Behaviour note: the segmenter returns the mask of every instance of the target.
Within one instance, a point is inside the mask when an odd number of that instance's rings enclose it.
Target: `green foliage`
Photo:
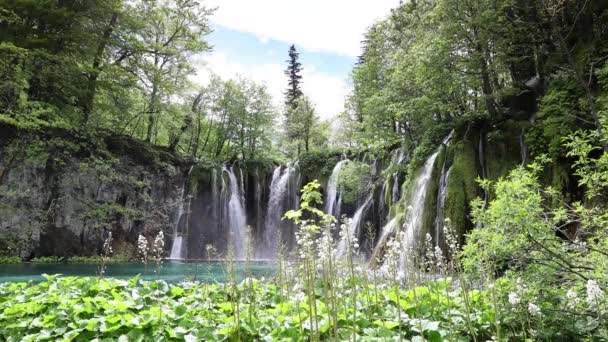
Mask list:
[[[19,263],[22,261],[20,257],[16,256],[0,256],[0,264],[14,264]]]
[[[594,144],[599,137],[599,142],[604,144],[608,143],[608,136],[598,137],[594,134],[587,132],[579,131],[571,135],[565,145],[569,149],[568,156],[576,158],[573,166],[575,173],[579,178],[579,185],[585,188],[588,200],[603,195],[607,195],[608,183],[608,152],[601,153],[599,157],[593,159],[592,155],[597,154],[603,148]]]
[[[291,155],[298,156],[303,152],[307,152],[327,146],[329,123],[321,121],[311,100],[307,96],[297,97],[294,103],[295,107],[288,109],[285,131],[286,130],[285,143],[289,143],[288,148],[283,148],[283,150],[290,152]]]
[[[117,256],[107,257],[103,260],[101,256],[75,256],[67,257],[49,256],[44,257],[38,257],[34,258],[29,262],[40,264],[56,264],[61,263],[84,264],[101,264],[103,261],[105,264],[112,263],[125,263],[129,261],[128,257],[121,256]]]
[[[135,278],[128,281],[108,279],[47,276],[47,281],[38,284],[16,283],[0,283],[0,323],[3,327],[0,338],[11,341],[26,337],[30,339],[70,339],[74,341],[87,341],[97,339],[140,341],[151,340],[165,341],[178,340],[192,341],[209,340],[260,340],[304,340],[312,336],[312,327],[306,325],[307,302],[300,301],[294,296],[281,301],[280,291],[276,284],[256,280],[237,284],[234,289],[220,284],[207,284],[187,283],[172,285],[162,282],[143,282]],[[349,309],[338,314],[338,332],[341,339],[397,339],[400,333],[408,339],[421,340],[423,336],[430,341],[440,341],[448,336],[464,338],[463,303],[458,294],[451,299],[442,294],[450,283],[438,282],[428,287],[420,287],[396,293],[391,289],[370,286],[368,290],[383,299],[382,303],[373,301],[365,292],[356,293],[358,313]],[[474,291],[476,320],[475,327],[479,335],[488,335],[492,310],[488,303],[488,294]],[[318,314],[327,317],[330,306],[320,297],[317,301]],[[331,330],[327,322],[319,326],[320,340],[329,338]],[[243,315],[235,322],[238,312],[246,312],[252,306],[256,314],[249,317]],[[398,308],[407,313],[398,321],[396,313]],[[238,306],[234,306],[231,297],[236,289]]]
[[[304,175],[315,175],[319,177],[328,177],[330,176],[335,165],[337,164],[341,157],[341,153],[337,151],[334,151],[323,149],[319,150],[302,153],[298,159],[300,170]]]
[[[27,65],[28,59],[27,50],[17,47],[11,43],[2,42],[0,45],[0,53],[3,57],[0,61],[0,79],[4,80],[0,88],[0,108],[4,113],[8,113],[18,111],[24,107],[27,101],[27,84],[26,79],[28,78],[27,71]]]
[[[579,100],[583,94],[577,88],[575,83],[561,75],[561,78],[554,79],[547,93],[541,100],[540,110],[537,115],[537,124],[533,125],[530,130],[526,135],[531,154],[537,156],[544,154],[556,159],[563,156],[566,152],[562,140],[570,134],[577,125],[577,118],[582,116],[582,120],[588,120],[580,107]]]
[[[473,217],[484,228],[472,230],[463,249],[463,266],[468,275],[477,279],[504,273],[504,279],[499,281],[501,296],[518,296],[523,304],[536,302],[544,313],[535,324],[541,329],[538,333],[539,338],[551,338],[558,330],[565,339],[588,334],[602,336],[607,333],[603,318],[606,313],[602,303],[607,299],[602,295],[595,296],[598,292],[592,289],[596,286],[604,290],[608,282],[608,257],[605,252],[608,245],[608,232],[605,228],[608,223],[608,208],[603,201],[584,203],[561,203],[550,210],[546,207],[545,202],[554,200],[559,194],[554,188],[541,186],[539,179],[543,164],[549,160],[545,157],[539,161],[513,170],[507,178],[499,179],[495,184],[485,181],[483,187],[491,186],[496,191],[496,197],[484,211],[481,200],[474,201]],[[581,178],[581,184],[588,186],[587,197],[591,200],[601,197],[608,185],[605,181],[608,169],[603,166],[606,152],[596,159],[590,158],[589,154],[596,149],[591,143],[592,134],[579,132],[566,145],[571,156],[577,157],[576,172]],[[524,306],[519,307],[519,301],[513,300],[514,311],[521,310],[518,314],[506,313],[505,324],[516,330],[521,323],[521,313],[526,311]],[[587,302],[575,301],[574,297],[583,288],[587,289]],[[575,294],[566,294],[567,289]]]
[[[322,206],[323,202],[322,196],[319,190],[321,188],[320,183],[316,180],[314,180],[306,185],[301,189],[300,204],[300,208],[297,210],[290,210],[285,213],[284,218],[292,220],[297,224],[299,224],[306,220],[308,227],[312,227],[312,231],[317,231],[320,229],[320,225],[332,222],[335,222],[335,218],[331,215],[327,215],[317,207]]]
[[[365,163],[354,161],[352,161],[345,164],[341,170],[338,180],[338,185],[343,202],[347,204],[356,204],[358,200],[362,198],[371,190],[372,184],[372,173],[371,166]]]
[[[184,148],[187,153],[198,158],[225,159],[231,158],[250,159],[263,159],[273,157],[272,146],[273,123],[276,114],[272,107],[271,98],[266,87],[245,79],[230,80],[226,81],[214,76],[206,87],[202,88],[200,92],[193,101],[193,115],[190,119],[193,129],[185,134]]]

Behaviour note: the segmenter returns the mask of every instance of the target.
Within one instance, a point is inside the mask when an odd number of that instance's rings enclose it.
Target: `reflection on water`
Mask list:
[[[104,276],[122,279],[128,279],[140,274],[144,280],[162,279],[168,282],[177,282],[185,280],[208,282],[222,282],[231,279],[226,263],[220,262],[182,263],[172,262],[161,263],[160,272],[156,273],[156,264],[151,263],[146,266],[140,263],[111,264],[107,265]],[[0,265],[0,282],[23,282],[32,281],[37,282],[45,280],[42,274],[60,274],[66,276],[97,276],[99,272],[99,265],[93,264],[45,264],[24,263],[20,264],[12,264]],[[270,277],[274,276],[275,264],[268,262],[250,262],[249,267],[252,276],[257,278],[264,277]],[[239,281],[245,278],[247,274],[246,264],[239,261],[236,265],[237,278]]]

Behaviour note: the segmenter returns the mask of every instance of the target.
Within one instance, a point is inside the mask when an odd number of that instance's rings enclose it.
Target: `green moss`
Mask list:
[[[513,122],[508,122],[503,124],[500,130],[496,130],[488,134],[485,157],[487,169],[487,178],[494,182],[501,178],[505,177],[515,168],[521,165],[521,148],[519,138],[521,134],[521,123]],[[490,199],[495,198],[493,189],[489,195]]]
[[[469,202],[479,195],[479,188],[476,179],[478,176],[476,157],[476,151],[472,142],[468,141],[459,141],[454,143],[450,146],[448,154],[453,156],[453,161],[452,168],[448,182],[448,188],[446,197],[445,210],[446,218],[449,218],[454,229],[461,236],[473,226],[469,218],[470,208]]]

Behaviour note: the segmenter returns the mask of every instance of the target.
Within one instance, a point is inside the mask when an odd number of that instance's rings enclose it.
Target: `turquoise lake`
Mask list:
[[[108,264],[103,276],[121,279],[129,279],[139,274],[143,280],[152,280],[161,279],[173,283],[183,281],[220,282],[228,281],[230,277],[226,263],[219,262],[186,263],[166,262],[161,265],[160,272],[156,272],[156,264],[150,264],[146,265],[139,263]],[[6,264],[0,265],[0,282],[23,282],[32,281],[37,282],[45,280],[43,274],[53,275],[58,274],[65,276],[97,276],[99,272],[99,265],[93,264],[72,264],[66,263],[48,264],[22,263],[20,264]],[[245,263],[236,263],[237,280],[242,280],[249,274],[257,278],[274,276],[275,264],[268,262],[250,262],[248,269]]]

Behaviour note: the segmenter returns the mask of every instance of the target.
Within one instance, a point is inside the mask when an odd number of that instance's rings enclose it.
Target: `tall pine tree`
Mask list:
[[[299,55],[294,45],[291,45],[289,52],[289,59],[287,60],[288,66],[284,73],[288,78],[288,88],[285,93],[286,97],[286,102],[285,102],[288,111],[293,110],[297,107],[298,100],[303,94],[300,86],[302,77],[301,75],[302,67],[301,63],[298,61]]]

